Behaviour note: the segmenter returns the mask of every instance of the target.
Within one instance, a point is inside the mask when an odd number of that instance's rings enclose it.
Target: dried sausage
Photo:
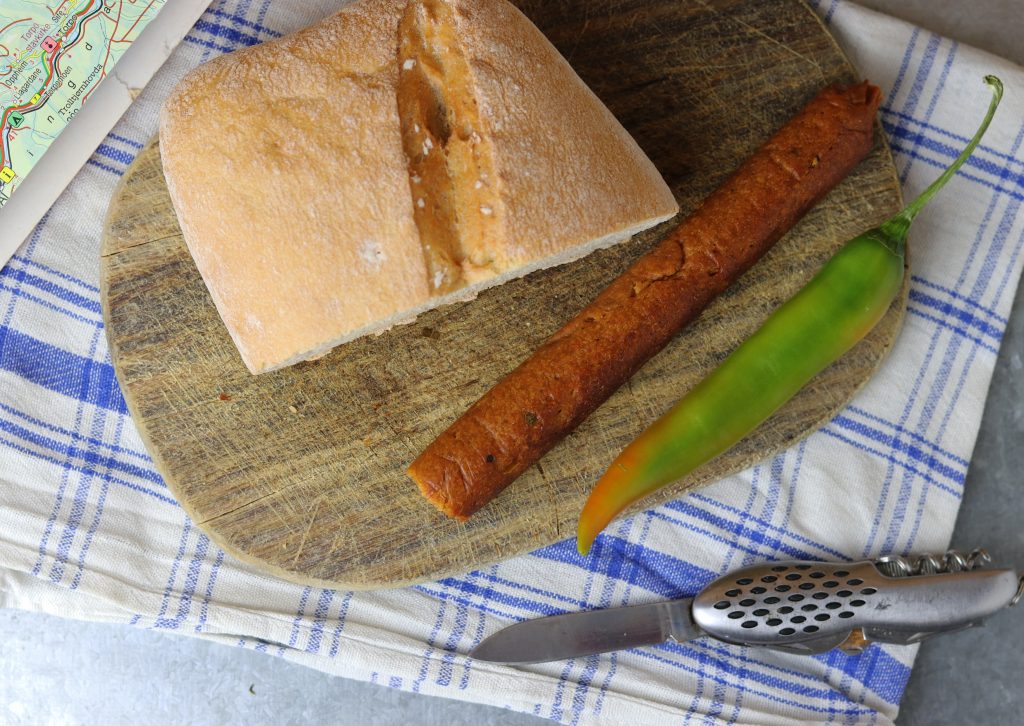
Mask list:
[[[857,165],[873,148],[875,115],[880,101],[880,89],[865,82],[850,87],[827,87],[756,152],[686,220],[614,282],[584,310],[468,410],[409,466],[408,472],[426,498],[449,516],[464,520],[484,506],[582,422],[721,293],[771,248],[802,216]]]

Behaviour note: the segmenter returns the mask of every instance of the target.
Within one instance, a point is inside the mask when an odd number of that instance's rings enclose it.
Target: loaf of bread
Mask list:
[[[254,375],[320,356],[339,344],[410,321],[427,309],[470,298],[483,289],[547,266],[569,262],[672,217],[679,210],[670,190],[642,150],[531,22],[505,0],[358,0],[328,19],[298,33],[218,58],[189,73],[165,104],[161,120],[161,151],[168,187],[187,245],[245,365]]]

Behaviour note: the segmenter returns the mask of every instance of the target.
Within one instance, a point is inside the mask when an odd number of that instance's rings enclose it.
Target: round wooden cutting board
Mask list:
[[[476,568],[571,536],[588,491],[618,451],[757,328],[767,315],[802,286],[844,241],[896,212],[902,202],[890,154],[880,132],[872,155],[761,262],[555,450],[466,525],[445,518],[422,498],[403,470],[429,442],[656,241],[664,228],[564,267],[543,271],[484,293],[475,301],[434,311],[381,337],[363,339],[337,349],[323,359],[255,378],[244,369],[184,244],[165,187],[156,143],[144,149],[126,175],[111,204],[102,260],[103,309],[112,356],[127,403],[162,475],[196,524],[232,555],[296,582],[348,589],[391,587]],[[830,81],[855,81],[858,76],[811,10],[800,0],[520,0],[520,5],[631,132],[663,173],[687,213],[811,97]],[[907,291],[871,336],[815,381],[745,442],[695,474],[643,503],[647,508],[780,452],[833,416],[871,376],[899,334]]]

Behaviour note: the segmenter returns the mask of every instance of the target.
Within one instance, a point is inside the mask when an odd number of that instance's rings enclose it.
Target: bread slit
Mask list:
[[[499,193],[492,141],[480,112],[471,70],[460,41],[451,2],[444,0],[410,0],[399,26],[399,76],[397,100],[404,152],[407,158],[414,217],[422,245],[429,289],[436,295],[444,295],[497,276],[506,264],[498,258],[505,210]]]

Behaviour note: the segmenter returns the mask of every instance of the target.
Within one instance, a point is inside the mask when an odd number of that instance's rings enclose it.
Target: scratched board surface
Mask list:
[[[186,249],[168,198],[156,143],[140,154],[112,201],[102,261],[104,312],[115,368],[133,416],[170,487],[197,525],[235,556],[296,582],[355,589],[396,586],[472,569],[569,537],[590,487],[618,451],[755,329],[778,304],[799,289],[845,240],[896,211],[901,200],[890,155],[880,132],[872,155],[761,262],[546,458],[465,525],[444,517],[422,498],[403,470],[430,441],[656,241],[665,227],[567,266],[540,272],[485,293],[475,301],[431,312],[410,325],[341,347],[320,360],[255,378],[246,372]],[[519,6],[544,31],[644,148],[670,184],[686,214],[827,82],[856,80],[858,75],[802,0],[520,0]],[[737,448],[642,504],[649,507],[755,463],[793,444],[833,415],[872,375],[899,332],[907,290],[876,330]]]

